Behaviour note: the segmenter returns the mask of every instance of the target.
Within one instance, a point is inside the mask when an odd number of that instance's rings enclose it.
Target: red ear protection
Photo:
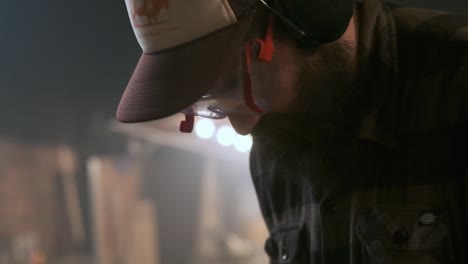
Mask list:
[[[194,117],[193,115],[189,115],[185,114],[185,120],[180,122],[180,132],[185,133],[190,133],[193,131],[194,123]]]
[[[260,55],[259,53],[258,59],[265,62],[271,62],[273,57],[274,48],[273,33],[274,20],[272,15],[271,14],[268,18],[268,23],[266,35],[264,41],[257,39],[261,46]]]
[[[263,113],[266,111],[258,106],[255,102],[253,98],[252,92],[251,69],[251,46],[257,43],[260,45],[260,52],[257,59],[264,62],[269,63],[272,61],[274,51],[273,30],[273,16],[270,15],[268,18],[268,23],[266,35],[264,40],[256,39],[245,45],[246,76],[244,84],[244,97],[246,105],[253,111],[259,113]]]

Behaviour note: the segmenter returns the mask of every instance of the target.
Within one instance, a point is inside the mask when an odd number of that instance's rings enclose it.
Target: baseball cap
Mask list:
[[[141,122],[164,118],[179,112],[199,99],[213,84],[217,80],[216,76],[222,68],[223,60],[231,52],[238,51],[238,46],[242,46],[247,33],[253,20],[252,15],[257,5],[257,0],[125,0],[131,23],[138,42],[143,52],[120,101],[116,115],[117,120],[124,122]]]

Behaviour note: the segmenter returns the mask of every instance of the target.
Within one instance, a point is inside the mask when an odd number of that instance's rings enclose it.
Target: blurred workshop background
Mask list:
[[[141,124],[121,124],[112,119],[119,98],[139,58],[141,51],[135,39],[127,17],[124,1],[61,1],[1,0],[0,10],[0,264],[202,264],[219,263],[253,264],[268,263],[262,248],[267,235],[249,173],[248,160],[251,138],[237,135],[226,121],[197,120],[195,133],[188,135],[177,132],[181,116],[177,115],[160,121]],[[468,13],[467,0],[399,0],[400,3],[421,7]]]

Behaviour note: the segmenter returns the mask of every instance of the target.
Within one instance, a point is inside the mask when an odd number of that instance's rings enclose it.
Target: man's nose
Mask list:
[[[232,126],[238,134],[245,135],[249,134],[254,129],[261,117],[260,115],[247,116],[243,115],[228,115],[229,121],[230,121]]]

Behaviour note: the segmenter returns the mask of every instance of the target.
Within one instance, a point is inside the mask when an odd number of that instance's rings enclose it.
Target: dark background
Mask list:
[[[103,0],[60,1],[56,0],[42,1],[25,1],[3,0],[0,7],[0,135],[36,140],[67,141],[85,137],[91,124],[95,124],[107,118],[112,118],[120,97],[138,59],[141,51],[134,37],[126,12],[124,0],[113,1]],[[439,9],[468,14],[468,2],[464,0],[400,0],[395,2],[418,7]]]

